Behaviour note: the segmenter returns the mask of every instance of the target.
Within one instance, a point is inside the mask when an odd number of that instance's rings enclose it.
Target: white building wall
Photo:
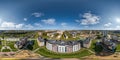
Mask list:
[[[58,46],[58,52],[66,52],[66,47],[64,46]]]
[[[86,49],[88,44],[85,43],[83,45]]]
[[[118,40],[118,37],[116,36],[112,36],[112,37],[114,40]]]
[[[47,42],[46,47],[48,50],[52,50],[52,44],[48,43]]]
[[[78,45],[75,45],[75,51],[78,51]]]
[[[78,48],[79,46],[78,50],[82,49],[81,48],[81,44],[79,44]]]
[[[11,41],[19,41],[19,38],[4,38],[4,40]]]
[[[40,42],[40,46],[44,46],[44,42]]]
[[[75,49],[75,48],[74,44],[73,47],[73,53]]]
[[[78,45],[73,45],[73,52],[76,51],[78,51],[80,48],[80,44],[76,44]]]

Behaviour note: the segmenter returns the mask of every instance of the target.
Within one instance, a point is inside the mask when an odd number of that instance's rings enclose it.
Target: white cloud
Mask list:
[[[109,22],[110,23],[104,24],[105,27],[109,27],[113,24]]]
[[[40,20],[46,24],[54,25],[56,20],[52,18],[48,19]]]
[[[89,25],[93,24],[91,25],[98,24],[99,23],[100,17],[90,13],[91,12],[85,13],[84,13],[82,17],[84,18],[81,20],[77,20],[75,21],[83,25]]]
[[[14,30],[22,28],[24,25],[25,24],[17,24],[13,22],[1,21],[0,28],[1,29],[9,30],[10,29]]]
[[[24,21],[27,21],[27,18],[24,18]]]
[[[0,17],[0,25],[2,23],[2,19]]]
[[[15,28],[15,23],[11,22],[5,22],[7,21],[3,22],[2,21],[1,27],[4,28],[10,28],[8,27],[12,28]]]
[[[120,30],[120,26],[118,26],[120,25],[116,26],[116,30]]]
[[[38,27],[42,27],[43,26],[39,23],[34,23],[34,25]]]
[[[34,27],[37,28],[37,27],[30,24],[28,24],[18,23],[5,21],[1,19],[0,20],[1,25],[0,23],[0,29],[7,30],[12,30],[10,29],[14,30],[21,29],[19,30],[26,29],[24,30],[33,29]]]
[[[117,30],[110,27],[108,27],[103,29],[104,30]]]
[[[40,27],[41,27],[40,24],[36,23],[32,25],[30,24],[17,23],[13,22],[3,21],[5,20],[0,19],[0,30],[19,30],[17,29],[22,30],[29,30],[40,29]],[[38,26],[39,26],[40,26],[39,28]]]
[[[120,25],[116,25],[118,26],[110,27],[104,27],[103,30],[120,30]]]
[[[120,18],[116,18],[116,22],[119,23],[120,23]]]
[[[24,24],[18,24],[17,23],[16,28],[23,28]]]
[[[85,26],[83,27],[88,28],[90,26]]]
[[[40,17],[44,15],[43,13],[36,12],[31,14],[36,17]]]
[[[67,23],[63,23],[65,22],[61,23],[62,28],[63,27],[67,27]]]
[[[33,29],[35,27],[30,24],[26,24],[28,25],[25,25],[25,28],[29,29]]]

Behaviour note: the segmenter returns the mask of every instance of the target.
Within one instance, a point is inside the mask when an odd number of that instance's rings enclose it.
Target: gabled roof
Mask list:
[[[88,44],[90,42],[90,38],[86,38],[83,42],[83,43]]]
[[[38,37],[38,39],[40,42],[44,42],[45,41],[42,37]]]

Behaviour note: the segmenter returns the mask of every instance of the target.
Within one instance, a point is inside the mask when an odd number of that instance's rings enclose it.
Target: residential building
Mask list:
[[[83,42],[83,47],[88,48],[90,47],[91,43],[91,39],[90,38],[86,38]]]
[[[17,40],[14,46],[14,47],[19,48],[19,49],[24,47],[27,43],[28,38],[26,37],[22,38],[20,38],[18,42]]]
[[[49,50],[56,52],[63,53],[67,53],[74,52],[80,50],[81,46],[81,43],[78,41],[70,41],[56,40],[47,40],[46,43],[46,48]]]
[[[45,46],[45,41],[42,37],[38,37],[37,41],[39,46]]]

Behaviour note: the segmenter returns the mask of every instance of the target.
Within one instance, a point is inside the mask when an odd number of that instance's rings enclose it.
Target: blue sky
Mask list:
[[[48,29],[52,30],[56,29],[54,30],[119,30],[120,28],[120,0],[20,0],[22,1],[15,0],[9,1],[11,0],[0,0],[0,30],[41,30],[45,29],[44,30]]]

